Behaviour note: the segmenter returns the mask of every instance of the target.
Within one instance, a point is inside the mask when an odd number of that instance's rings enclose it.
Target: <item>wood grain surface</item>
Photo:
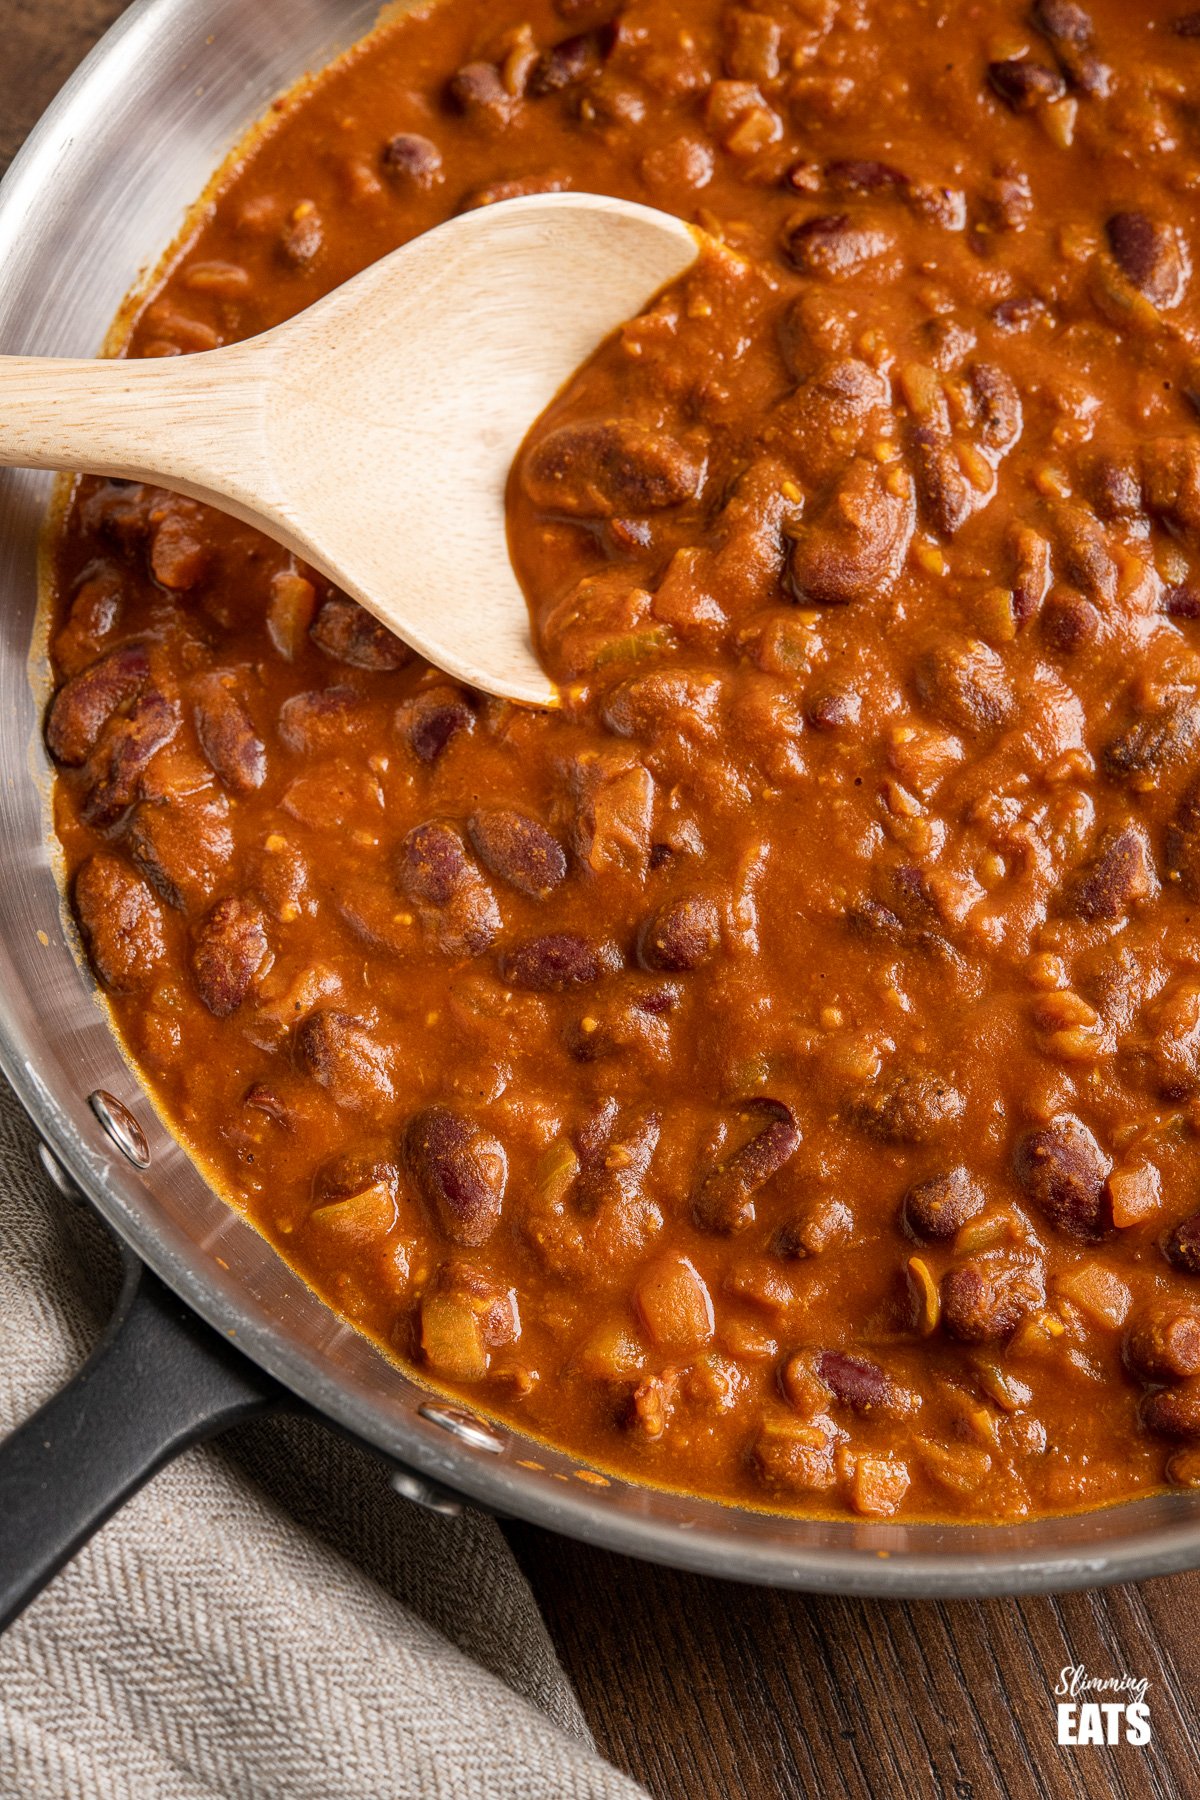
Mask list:
[[[1189,1800],[1200,1795],[1197,1692],[1200,1685],[1200,1574],[1062,1598],[935,1604],[879,1603],[782,1595],[654,1569],[520,1526],[508,1531],[603,1750],[661,1800],[801,1800],[1149,1800]],[[123,7],[122,0],[0,0],[0,169],[81,56]],[[1092,1674],[1146,1678],[1153,1739],[1148,1747],[1057,1747],[1053,1690],[1060,1669],[1084,1663]]]

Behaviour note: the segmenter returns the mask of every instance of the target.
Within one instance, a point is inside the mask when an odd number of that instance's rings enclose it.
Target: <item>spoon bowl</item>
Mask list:
[[[148,480],[213,505],[261,529],[352,596],[431,663],[474,687],[528,705],[554,707],[558,694],[533,651],[525,599],[508,557],[504,495],[510,466],[530,426],[596,346],[695,260],[700,242],[686,223],[650,208],[595,195],[562,193],[526,197],[459,216],[382,259],[305,311],[254,339],[185,357],[99,361],[0,358],[0,463]]]

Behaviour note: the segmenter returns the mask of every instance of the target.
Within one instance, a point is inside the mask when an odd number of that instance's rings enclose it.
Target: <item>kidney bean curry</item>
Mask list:
[[[130,327],[128,355],[191,353],[264,330],[451,213],[550,189],[595,189],[674,210],[710,235],[696,268],[605,345],[531,432],[510,482],[510,540],[561,710],[527,712],[449,683],[336,590],[247,528],[158,489],[83,479],[56,541],[49,748],[73,911],[121,1035],[171,1124],[227,1194],[334,1308],[427,1378],[591,1463],[654,1483],[799,1512],[1008,1521],[1200,1482],[1200,281],[1200,13],[1171,0],[530,0],[450,0],[396,21],[286,100],[226,171]]]

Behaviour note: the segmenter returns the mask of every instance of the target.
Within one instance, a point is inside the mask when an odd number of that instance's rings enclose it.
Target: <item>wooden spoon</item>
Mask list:
[[[157,359],[82,361],[0,357],[0,464],[75,470],[153,482],[207,502],[261,529],[347,592],[432,663],[476,687],[529,705],[554,706],[558,696],[532,649],[526,603],[509,561],[505,529],[505,486],[512,460],[534,420],[599,342],[695,260],[699,241],[685,223],[643,206],[586,193],[526,197],[457,217],[376,263],[303,313],[254,339],[200,354]]]

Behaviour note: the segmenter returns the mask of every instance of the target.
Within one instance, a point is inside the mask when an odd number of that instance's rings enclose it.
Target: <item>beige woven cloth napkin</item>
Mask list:
[[[526,1583],[494,1522],[474,1514],[449,1522],[396,1498],[374,1459],[312,1424],[271,1419],[240,1428],[218,1445],[190,1451],[141,1490],[0,1640],[0,1796],[5,1800],[473,1800],[635,1800],[642,1790],[599,1758]],[[28,1416],[84,1360],[116,1293],[115,1249],[89,1211],[61,1199],[39,1169],[34,1134],[6,1084],[0,1083],[0,1434]]]

